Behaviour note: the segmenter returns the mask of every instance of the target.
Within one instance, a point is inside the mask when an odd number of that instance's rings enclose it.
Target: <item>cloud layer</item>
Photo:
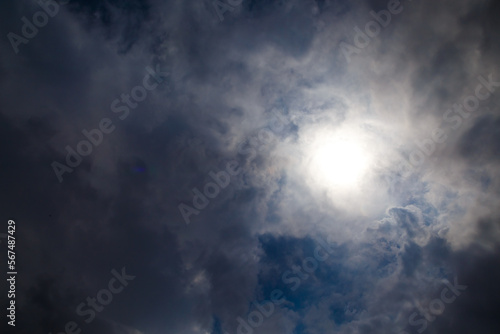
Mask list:
[[[500,226],[499,129],[499,4],[494,0],[422,1],[335,0],[287,1],[244,0],[224,13],[222,22],[211,1],[63,1],[32,38],[25,37],[23,26],[44,9],[33,0],[1,3],[0,26],[3,36],[0,63],[1,209],[4,221],[16,220],[17,260],[16,329],[2,321],[2,330],[23,333],[60,333],[73,320],[84,333],[237,333],[241,322],[279,288],[286,300],[253,331],[257,333],[444,333],[498,333],[497,305],[500,298],[498,281]],[[345,134],[360,143],[371,162],[362,180],[349,190],[332,187],[309,162],[331,133]],[[78,305],[108,286],[113,271],[123,268],[136,277],[90,324],[75,311]],[[78,143],[87,139],[82,131],[97,129],[104,118],[116,126],[74,167],[57,177],[53,161],[67,166],[68,146],[78,154]],[[431,305],[454,280],[467,287],[441,312],[433,312]],[[365,28],[374,15],[393,6],[402,10],[371,38]],[[293,271],[322,244],[332,253],[310,273]],[[224,187],[211,176],[226,170],[229,162],[239,169]],[[188,225],[178,207],[183,204],[196,210]],[[201,209],[195,207],[195,188],[209,202]],[[10,32],[29,40],[14,47],[8,37]],[[467,98],[479,93],[478,106],[469,112]],[[360,30],[370,39],[363,48],[355,44]],[[341,45],[349,44],[359,49],[347,59]],[[8,252],[2,238],[1,251]]]

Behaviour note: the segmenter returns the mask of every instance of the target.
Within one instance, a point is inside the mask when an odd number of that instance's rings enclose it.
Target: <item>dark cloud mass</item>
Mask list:
[[[2,333],[224,334],[283,333],[297,334],[456,333],[499,333],[500,296],[500,108],[500,3],[495,0],[191,0],[62,0],[20,1],[0,3],[0,153],[1,262]]]

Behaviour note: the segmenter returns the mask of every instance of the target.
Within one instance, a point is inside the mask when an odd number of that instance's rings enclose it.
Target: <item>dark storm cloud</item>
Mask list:
[[[431,301],[441,295],[445,278],[468,286],[434,321],[427,321],[426,333],[482,331],[496,334],[499,325],[494,313],[498,302],[498,185],[498,92],[494,92],[427,160],[408,177],[399,176],[391,164],[412,150],[443,122],[443,112],[473,93],[480,75],[498,80],[498,3],[494,1],[401,1],[404,10],[348,64],[339,45],[354,40],[354,26],[364,27],[373,18],[369,12],[387,9],[388,1],[245,1],[232,12],[226,12],[221,23],[210,1],[194,1],[71,1],[15,53],[6,33],[21,34],[23,15],[30,19],[41,7],[34,2],[7,2],[0,4],[2,41],[0,90],[1,209],[18,224],[18,327],[21,333],[60,333],[69,321],[75,321],[85,333],[236,333],[238,317],[248,317],[254,301],[266,299],[274,288],[288,289],[281,276],[291,264],[299,264],[314,251],[316,238],[324,237],[336,251],[299,288],[286,294],[287,301],[254,332],[267,333],[359,333],[416,332],[422,326],[408,323],[415,311],[419,320]],[[369,129],[394,151],[376,147],[378,173],[391,176],[389,190],[379,184],[375,195],[331,205],[326,194],[311,189],[301,167],[303,151],[311,151],[309,135],[327,123],[337,128],[354,120],[366,121]],[[59,184],[50,163],[66,159],[65,145],[75,146],[83,139],[82,130],[96,128],[102,118],[111,118],[116,129]],[[192,203],[192,189],[213,181],[208,172],[221,170],[234,159],[242,171],[186,226],[177,206]],[[75,311],[78,305],[108,286],[112,270],[123,268],[136,277],[89,325]],[[110,104],[142,83],[148,68],[159,64],[169,76],[121,121]],[[271,132],[273,140],[267,143],[258,138],[262,128]],[[275,113],[283,118],[283,128],[272,128]],[[375,203],[376,209],[365,208],[368,201]]]
[[[489,115],[478,119],[477,119],[475,123],[465,135],[461,138],[460,153],[464,155],[467,159],[472,159],[478,162],[491,159],[498,159],[500,151],[500,146],[499,119]]]
[[[113,0],[109,1],[72,1],[69,9],[83,15],[91,27],[96,21],[106,28],[103,30],[109,39],[118,39],[120,52],[127,52],[137,41],[144,33],[145,25],[150,17],[151,13],[150,1],[134,1]]]

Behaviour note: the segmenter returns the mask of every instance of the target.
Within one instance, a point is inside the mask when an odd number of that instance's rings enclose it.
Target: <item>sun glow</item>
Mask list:
[[[366,148],[366,143],[358,136],[353,133],[345,132],[325,133],[317,136],[311,145],[308,162],[310,171],[314,180],[318,183],[329,188],[334,188],[340,190],[347,190],[357,188],[366,174],[369,168],[371,159],[369,152]]]

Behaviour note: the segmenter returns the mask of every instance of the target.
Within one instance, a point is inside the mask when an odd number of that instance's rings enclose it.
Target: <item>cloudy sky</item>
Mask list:
[[[15,298],[7,297],[11,284],[2,279],[2,333],[185,334],[231,334],[498,333],[500,300],[500,69],[500,2],[495,0],[186,0],[20,0],[0,3],[0,148],[1,268],[7,276],[8,220],[15,221]],[[15,299],[15,327],[8,323],[8,305]]]

